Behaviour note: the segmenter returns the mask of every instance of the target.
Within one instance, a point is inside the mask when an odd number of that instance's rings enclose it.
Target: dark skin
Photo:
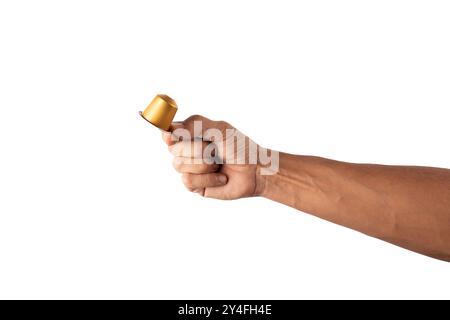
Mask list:
[[[225,164],[194,164],[185,156],[195,143],[201,143],[204,148],[210,141],[189,141],[177,142],[177,137],[167,132],[163,137],[174,157],[174,168],[182,174],[183,182],[190,191],[198,193],[203,196],[226,200],[255,196],[260,196],[292,207],[332,222],[364,233],[410,250],[445,261],[450,261],[450,170],[441,168],[346,163],[318,157],[280,153],[279,169],[277,173],[272,175],[261,175],[261,164],[230,164],[224,159]],[[200,116],[193,116],[180,123],[174,124],[174,128],[183,128],[193,133],[193,121],[202,121],[204,130],[215,128],[223,131],[232,126],[222,121],[212,121]],[[200,156],[191,154],[191,158]]]

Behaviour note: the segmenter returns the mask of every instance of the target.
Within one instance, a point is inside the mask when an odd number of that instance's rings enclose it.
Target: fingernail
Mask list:
[[[218,176],[219,182],[222,182],[220,183],[225,184],[227,181],[227,177],[224,175],[220,175]]]

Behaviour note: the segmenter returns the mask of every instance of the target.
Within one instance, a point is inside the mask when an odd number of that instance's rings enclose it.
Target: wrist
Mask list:
[[[278,174],[280,163],[280,155],[282,154],[277,151],[270,150],[266,150],[270,155],[272,157],[269,164],[265,165],[261,164],[258,160],[258,164],[256,165],[255,178],[255,189],[254,196],[258,196],[267,197],[274,182]],[[273,158],[276,154],[276,159]]]
[[[254,196],[264,196],[266,187],[267,187],[267,176],[261,174],[261,167],[259,164],[256,166],[255,177],[255,187]]]

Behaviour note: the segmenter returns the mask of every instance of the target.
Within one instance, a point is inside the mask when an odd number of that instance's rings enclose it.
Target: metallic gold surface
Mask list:
[[[177,111],[177,105],[175,101],[171,98],[169,96],[160,94],[156,96],[143,112],[140,112],[141,116],[146,120],[157,127],[165,131],[169,131],[170,126]]]

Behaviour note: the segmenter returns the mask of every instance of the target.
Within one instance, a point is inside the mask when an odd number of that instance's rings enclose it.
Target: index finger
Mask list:
[[[177,129],[179,128],[183,128],[183,126],[182,122],[173,122],[170,127],[169,131],[162,131],[162,138],[165,143],[169,146],[173,145],[174,144],[180,140],[175,136],[174,136],[172,132]]]

